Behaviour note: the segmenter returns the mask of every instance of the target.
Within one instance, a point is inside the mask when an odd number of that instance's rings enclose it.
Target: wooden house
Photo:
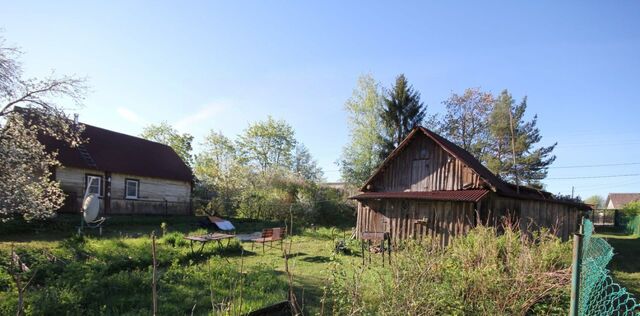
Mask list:
[[[550,228],[565,241],[576,230],[581,211],[590,209],[584,204],[558,200],[550,193],[526,187],[517,188],[494,175],[467,151],[426,128],[418,127],[413,130],[385,160],[363,186],[360,193],[350,198],[357,200],[357,230],[359,237],[365,232],[387,232],[393,240],[428,236],[445,246],[451,238],[467,232],[480,222],[498,227],[507,216],[519,224],[522,230],[530,231],[543,227]]]
[[[78,147],[72,148],[65,143],[49,137],[42,137],[41,141],[49,151],[57,151],[57,158],[61,164],[54,172],[55,179],[59,182],[66,195],[65,204],[61,212],[78,212],[85,192],[99,194],[101,203],[101,214],[156,214],[160,215],[183,214],[191,214],[191,196],[193,177],[191,170],[170,146],[85,124],[81,124],[85,127],[81,136],[88,141]],[[100,181],[88,181],[94,176]]]

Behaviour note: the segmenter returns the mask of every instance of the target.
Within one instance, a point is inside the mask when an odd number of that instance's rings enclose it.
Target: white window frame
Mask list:
[[[136,179],[125,179],[125,198],[128,199],[139,199],[140,181]],[[136,188],[136,192],[135,196],[133,196],[129,195],[129,183],[135,183]]]
[[[103,177],[98,175],[92,174],[85,174],[85,195],[93,194],[97,194],[89,191],[90,185],[92,182],[91,180],[95,178],[99,179],[98,184],[98,191],[97,195],[101,197],[102,197],[102,189]]]

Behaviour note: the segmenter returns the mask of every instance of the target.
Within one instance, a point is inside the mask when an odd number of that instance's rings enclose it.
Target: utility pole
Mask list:
[[[573,185],[572,187],[572,191],[571,198],[573,199],[574,198],[574,194],[575,190],[574,191],[575,187]]]

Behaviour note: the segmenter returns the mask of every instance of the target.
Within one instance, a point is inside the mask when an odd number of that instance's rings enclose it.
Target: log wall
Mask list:
[[[112,173],[111,178],[111,207],[109,214],[188,214],[192,211],[190,201],[191,195],[191,184],[187,182],[138,176],[118,173]],[[102,198],[100,204],[101,212],[105,210],[104,199],[106,193],[105,177],[106,173],[102,171],[69,167],[61,167],[56,169],[55,176],[66,196],[65,203],[61,211],[75,213],[79,212],[85,191],[85,175],[90,174],[102,177]],[[138,199],[125,199],[125,183],[126,179],[139,180],[139,193]]]

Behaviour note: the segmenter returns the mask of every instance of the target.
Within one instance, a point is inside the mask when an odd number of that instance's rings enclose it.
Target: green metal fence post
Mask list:
[[[579,232],[574,234],[573,247],[572,272],[571,294],[570,311],[570,316],[578,316],[579,314],[580,283],[580,279],[582,263],[583,235],[584,219],[583,217],[579,228]]]

